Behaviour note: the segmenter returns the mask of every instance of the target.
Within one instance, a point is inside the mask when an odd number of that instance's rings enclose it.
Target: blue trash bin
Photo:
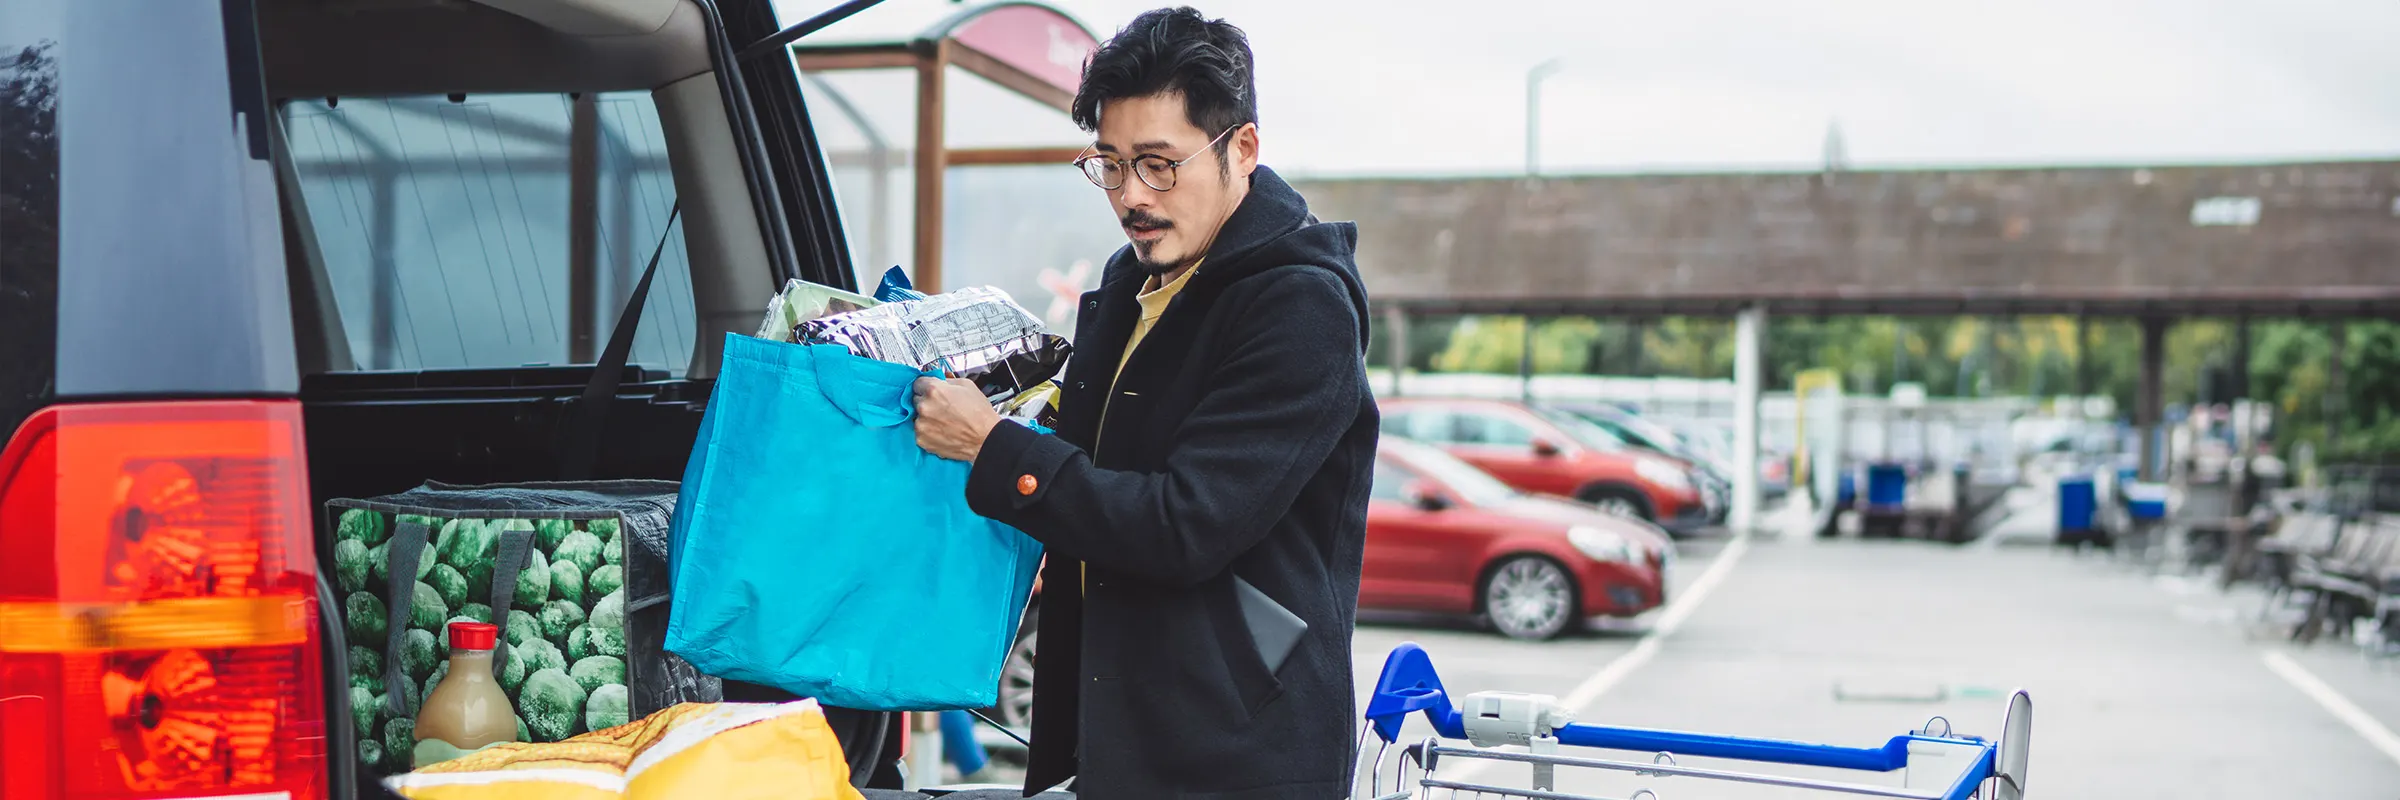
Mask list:
[[[2091,538],[2097,506],[2096,484],[2092,476],[2078,474],[2062,477],[2058,484],[2058,522],[2057,543],[2062,544],[2074,544]]]
[[[1907,480],[1905,465],[1886,462],[1869,465],[1867,472],[1867,503],[1872,511],[1896,512],[1902,510],[1905,505]]]
[[[2162,520],[2166,517],[2167,494],[2167,486],[2157,483],[2133,483],[2126,488],[2129,516],[2135,520],[2148,522]]]

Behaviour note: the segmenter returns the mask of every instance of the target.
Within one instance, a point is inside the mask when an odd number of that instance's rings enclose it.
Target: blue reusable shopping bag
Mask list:
[[[912,384],[921,373],[905,366],[858,357],[837,345],[799,345],[728,334],[721,369],[681,486],[671,539],[674,597],[665,646],[709,675],[767,685],[842,707],[878,711],[971,709],[994,704],[1002,666],[1040,562],[1041,546],[1023,533],[972,513],[964,498],[969,464],[937,458],[914,441]]]

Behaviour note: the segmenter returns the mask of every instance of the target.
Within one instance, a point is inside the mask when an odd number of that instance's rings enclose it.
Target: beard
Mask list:
[[[1161,257],[1157,249],[1164,242],[1164,238],[1154,241],[1130,240],[1138,265],[1149,275],[1155,277],[1161,276],[1194,262],[1197,254],[1184,254],[1180,257]],[[1122,216],[1120,220],[1120,226],[1130,234],[1137,230],[1170,231],[1176,227],[1172,221],[1137,209]]]

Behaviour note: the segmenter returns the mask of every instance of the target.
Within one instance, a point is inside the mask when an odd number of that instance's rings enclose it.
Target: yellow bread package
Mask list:
[[[851,785],[840,747],[819,706],[811,699],[778,704],[718,703],[681,703],[636,721],[551,743],[504,743],[386,780],[387,787],[410,800],[667,800],[674,798],[809,800],[862,800]]]

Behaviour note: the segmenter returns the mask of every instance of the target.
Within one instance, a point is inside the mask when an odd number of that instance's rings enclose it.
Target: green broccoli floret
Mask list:
[[[568,663],[559,648],[547,641],[538,639],[530,641],[522,647],[512,648],[512,654],[521,653],[526,667],[526,675],[545,669],[565,670]]]
[[[346,625],[345,629],[350,641],[373,644],[380,644],[386,640],[387,620],[384,603],[372,594],[363,591],[350,594],[345,600],[344,612]]]
[[[595,655],[576,659],[568,671],[588,692],[595,691],[604,685],[613,684],[623,684],[627,682],[625,664],[621,658],[605,655]]]
[[[621,632],[588,624],[579,627],[570,635],[568,653],[571,659],[577,660],[599,656],[613,656],[621,658],[625,655],[624,639]]]
[[[559,544],[572,530],[571,520],[553,519],[535,520],[536,535],[534,542],[537,550],[546,553],[555,552]]]
[[[552,561],[570,561],[576,564],[580,573],[588,573],[601,565],[602,551],[604,544],[601,539],[588,532],[578,531],[570,534],[563,540],[552,557]]]
[[[412,522],[422,525],[438,533],[446,524],[445,520],[435,517],[422,515],[402,514],[395,517],[395,526]]]
[[[441,562],[457,568],[466,579],[469,587],[484,587],[487,594],[494,567],[499,526],[491,523],[471,520],[456,520],[447,528],[439,552]]]
[[[532,742],[529,730],[522,716],[516,717],[516,737],[514,741],[521,742]]]
[[[380,675],[373,676],[353,673],[348,678],[350,688],[372,691],[383,686],[383,681]]]
[[[356,540],[344,539],[334,544],[333,553],[337,587],[343,592],[354,592],[364,590],[367,586],[367,580],[372,570],[369,560],[369,547]]]
[[[421,708],[422,694],[417,683],[413,679],[401,681],[403,703],[408,715],[414,717]]]
[[[371,585],[380,587],[388,584],[389,576],[389,559],[390,541],[368,548],[366,555]]]
[[[422,580],[414,584],[414,596],[411,607],[409,624],[412,629],[431,631],[439,629],[443,620],[449,617],[449,608],[439,591]]]
[[[584,603],[585,589],[583,575],[574,562],[562,560],[549,565],[547,572],[548,576],[548,586],[554,598],[580,606]]]
[[[447,675],[449,663],[445,661],[437,666],[434,671],[424,682],[421,697],[429,697]]]
[[[359,764],[370,767],[382,768],[385,758],[384,749],[380,742],[371,737],[362,737],[357,740],[356,747]]]
[[[593,632],[588,624],[578,626],[569,633],[566,656],[573,661],[580,661],[598,654],[597,642],[592,636]]]
[[[584,611],[578,604],[562,600],[555,600],[543,605],[538,616],[541,623],[544,638],[557,642],[566,642],[568,635],[576,625],[581,624],[585,621]]]
[[[619,535],[611,535],[607,540],[603,548],[603,560],[606,565],[620,565],[623,560],[623,537]]]
[[[541,742],[555,742],[574,736],[581,728],[586,692],[574,679],[559,669],[542,669],[527,677],[518,707],[534,739]]]
[[[528,659],[540,656],[529,656],[526,648],[512,645],[503,661],[498,680],[505,693],[515,695],[521,686],[525,677],[532,670],[528,669]],[[541,640],[535,639],[531,641],[548,644]]]
[[[512,646],[520,646],[529,641],[540,640],[544,638],[542,627],[536,616],[525,611],[512,609],[508,613],[505,635]]]
[[[586,529],[595,536],[603,539],[616,536],[620,531],[620,520],[612,517],[591,520],[586,524]]]
[[[589,619],[591,624],[598,628],[622,631],[625,626],[625,595],[620,589],[603,596],[593,604]]]
[[[489,606],[479,603],[468,603],[459,609],[457,616],[465,617],[481,623],[492,623],[492,610]]]
[[[584,588],[587,597],[598,598],[617,591],[623,584],[623,567],[616,564],[606,564],[585,577]]]
[[[347,649],[351,675],[381,676],[383,670],[383,664],[379,651],[364,646],[354,645]]]
[[[436,638],[429,630],[411,629],[406,633],[399,655],[404,672],[414,680],[421,681],[432,672],[435,665],[440,662]]]
[[[535,550],[529,553],[527,566],[519,572],[513,606],[530,611],[538,611],[549,598],[552,580],[551,562],[541,553]]]
[[[354,737],[365,738],[366,733],[371,731],[375,713],[374,694],[369,690],[352,686],[348,692]]]
[[[363,547],[371,547],[382,543],[389,537],[383,514],[363,509],[348,509],[341,514],[337,523],[337,538],[341,541],[356,541]]]
[[[408,762],[413,760],[415,741],[413,734],[413,716],[414,712],[412,707],[411,717],[398,717],[385,722],[382,744],[390,762],[389,768],[395,772],[407,771],[414,766]]]
[[[612,683],[603,685],[589,693],[585,707],[585,722],[587,730],[600,730],[625,724],[629,721],[629,695],[626,687],[621,684]]]
[[[432,569],[426,582],[436,590],[447,608],[459,608],[467,603],[468,587],[465,577],[454,568],[446,564],[441,564]]]

